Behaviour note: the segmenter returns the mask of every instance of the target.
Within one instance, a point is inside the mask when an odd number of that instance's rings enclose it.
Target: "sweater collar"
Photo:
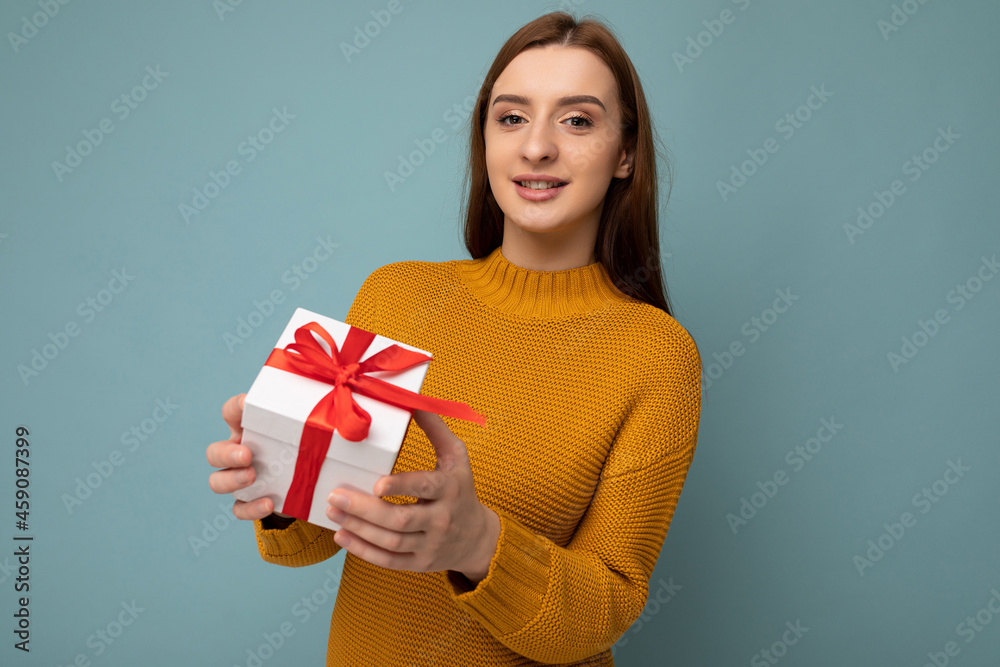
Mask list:
[[[514,315],[530,318],[554,318],[604,309],[614,303],[629,300],[614,285],[603,264],[599,261],[585,266],[565,270],[549,271],[531,270],[516,265],[505,259],[499,246],[483,258],[460,261],[458,265],[459,276],[473,294],[486,305]]]

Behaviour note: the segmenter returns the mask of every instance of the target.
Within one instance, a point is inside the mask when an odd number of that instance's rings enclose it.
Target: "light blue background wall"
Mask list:
[[[323,664],[332,597],[307,618],[299,601],[338,581],[344,555],[309,569],[284,569],[259,559],[250,525],[226,518],[232,501],[209,491],[205,446],[228,435],[219,410],[225,398],[246,390],[296,305],[342,318],[367,273],[389,261],[461,259],[458,220],[466,103],[508,34],[558,3],[411,2],[348,63],[340,48],[387,3],[246,2],[221,15],[210,2],[71,2],[43,22],[41,3],[16,0],[0,8],[0,44],[2,351],[0,515],[0,663],[63,666],[82,654],[96,665],[240,665],[285,621],[296,631],[265,665]],[[997,212],[999,5],[991,0],[790,2],[707,0],[679,3],[581,1],[565,5],[609,20],[637,67],[677,178],[662,220],[666,276],[679,320],[698,341],[712,383],[705,390],[698,451],[651,584],[646,612],[615,649],[618,665],[764,665],[766,648],[788,665],[924,665],[932,654],[962,667],[997,665],[1000,647],[1000,571],[997,330],[1000,320]],[[31,432],[31,656],[13,650],[14,446],[19,423]],[[230,350],[223,338],[274,289],[287,298],[243,344]],[[392,190],[384,176],[439,127],[448,139]],[[186,221],[178,209],[233,159],[240,170],[200,213]],[[57,175],[52,166],[107,118],[114,128],[71,172]],[[80,329],[37,375],[23,380],[18,370],[71,322]],[[275,108],[295,115],[252,162],[239,146],[268,124]],[[284,274],[312,254],[320,237],[340,247],[298,286]],[[149,66],[167,74],[125,118],[113,101],[141,84]],[[767,161],[724,198],[718,187],[771,138]],[[65,497],[113,455],[120,464],[80,503],[67,507]],[[122,442],[122,434],[151,418],[159,400],[177,406],[144,442]],[[848,233],[861,207],[873,209],[898,178],[895,201],[861,233]],[[143,610],[111,645],[95,637],[132,601]],[[101,296],[117,269],[134,277],[100,313],[79,305]],[[818,435],[829,441],[807,461],[794,452]],[[809,629],[794,645],[784,645],[786,622]],[[768,312],[780,291],[793,296],[784,313]],[[789,112],[804,121],[790,134],[782,120]],[[934,163],[914,172],[912,159],[923,155]],[[912,356],[894,367],[889,354]]]

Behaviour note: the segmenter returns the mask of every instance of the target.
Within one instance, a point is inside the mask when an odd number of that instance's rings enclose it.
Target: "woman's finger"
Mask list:
[[[424,530],[426,522],[425,509],[410,503],[402,504],[392,503],[370,494],[357,492],[337,487],[331,495],[341,496],[347,499],[347,507],[339,507],[336,502],[330,504],[364,521],[393,531],[404,532],[419,532]]]
[[[471,469],[466,445],[460,438],[451,431],[441,416],[435,413],[421,410],[414,410],[413,419],[426,434],[434,449],[437,460],[435,470],[450,471],[462,468]]]
[[[219,468],[237,468],[250,466],[252,462],[252,451],[246,446],[230,441],[221,441],[210,444],[206,450],[206,457],[208,462],[212,467]]]
[[[370,545],[387,552],[400,553],[409,553],[415,551],[424,540],[424,532],[398,532],[372,523],[352,514],[347,513],[330,506],[327,510],[327,516],[355,537],[359,537]]]
[[[442,472],[436,471],[415,470],[395,473],[384,477],[377,481],[373,490],[375,496],[406,496],[415,497],[422,500],[432,500],[442,497],[448,480]]]
[[[236,501],[233,507],[233,513],[238,519],[245,520],[257,520],[262,519],[272,513],[274,508],[273,501],[267,497],[248,502],[242,501]]]
[[[245,393],[231,397],[224,403],[222,410],[222,415],[224,419],[229,426],[231,431],[231,440],[235,442],[240,442],[242,435],[242,428],[241,424],[244,405]]]
[[[256,477],[254,468],[250,467],[245,468],[229,469],[220,470],[212,473],[209,477],[209,485],[213,492],[220,494],[228,494],[240,489],[248,487],[254,482]]]

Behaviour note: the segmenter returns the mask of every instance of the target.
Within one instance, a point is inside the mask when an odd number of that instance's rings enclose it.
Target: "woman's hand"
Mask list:
[[[335,541],[344,549],[368,562],[385,568],[421,572],[452,570],[463,574],[474,584],[485,578],[500,536],[500,516],[479,501],[465,444],[448,427],[440,415],[415,409],[413,418],[428,437],[435,450],[437,463],[434,471],[409,471],[381,477],[374,486],[375,496],[340,488],[331,493],[327,516],[343,527],[335,534]],[[391,504],[379,496],[417,496],[416,504]]]
[[[213,443],[207,447],[206,456],[211,466],[224,469],[211,473],[208,484],[215,493],[228,494],[251,485],[255,480],[255,470],[251,467],[252,453],[248,447],[241,445],[242,431],[241,425],[244,401],[246,393],[234,396],[227,400],[222,409],[222,416],[230,428],[231,434],[228,440]],[[262,519],[272,514],[274,510],[273,500],[265,497],[252,502],[234,501],[233,514],[238,518],[244,520]]]

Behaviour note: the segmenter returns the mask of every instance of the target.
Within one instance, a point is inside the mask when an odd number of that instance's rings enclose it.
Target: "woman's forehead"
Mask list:
[[[556,98],[575,95],[591,95],[603,100],[606,107],[609,101],[608,97],[615,88],[613,73],[597,55],[586,49],[578,47],[561,47],[547,46],[527,49],[516,56],[501,73],[494,84],[492,95],[509,94],[525,96],[534,104],[536,96],[540,102],[545,98]]]

